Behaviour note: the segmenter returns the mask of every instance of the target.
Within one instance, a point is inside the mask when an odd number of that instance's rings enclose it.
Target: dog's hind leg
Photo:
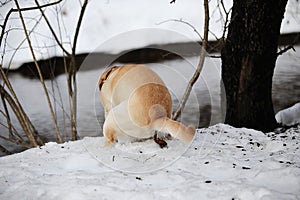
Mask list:
[[[116,137],[117,133],[118,134],[116,129],[115,129],[116,127],[113,120],[111,119],[113,119],[111,115],[110,116],[110,112],[107,116],[103,126],[103,134],[106,140],[105,145],[106,146],[112,146],[115,142],[117,138]]]
[[[170,119],[166,117],[161,118],[157,119],[151,125],[153,129],[159,131],[167,133],[169,133],[173,136],[178,138],[184,141],[189,142],[194,138],[195,132],[195,127],[191,125],[186,127],[186,126],[181,123]]]
[[[115,137],[115,130],[111,129],[105,129],[104,131],[104,135],[106,139],[105,144],[105,146],[112,146],[115,142],[116,138]]]

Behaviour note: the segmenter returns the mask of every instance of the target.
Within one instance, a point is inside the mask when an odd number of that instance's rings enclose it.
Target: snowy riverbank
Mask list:
[[[49,143],[43,147],[33,149],[17,154],[0,158],[0,199],[118,199],[244,199],[300,199],[300,152],[299,148],[300,134],[300,126],[290,129],[283,133],[271,133],[265,134],[261,132],[244,128],[238,129],[223,124],[219,124],[209,128],[197,130],[196,138],[186,151],[178,157],[174,156],[177,148],[182,149],[182,142],[175,140],[169,143],[169,149],[159,149],[152,140],[124,145],[118,144],[114,147],[102,147],[103,137],[91,138],[87,137],[82,140],[63,144]],[[141,173],[123,172],[134,170],[134,163],[149,167],[149,173]],[[162,169],[156,169],[154,163],[160,166],[162,162],[166,161],[173,156],[174,160]],[[133,160],[129,157],[123,157],[124,152],[129,152],[133,155],[139,155]],[[168,157],[163,158],[164,151],[169,151]],[[111,164],[104,160],[111,157]],[[148,156],[155,151],[157,156]],[[143,170],[135,168],[138,172]]]

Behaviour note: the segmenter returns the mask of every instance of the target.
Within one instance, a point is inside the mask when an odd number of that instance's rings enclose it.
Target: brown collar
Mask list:
[[[101,78],[99,85],[99,89],[101,92],[102,87],[104,83],[108,78],[112,71],[114,71],[115,68],[117,68],[117,66],[114,66],[110,68],[105,72],[103,73],[105,73],[105,77],[103,78]]]

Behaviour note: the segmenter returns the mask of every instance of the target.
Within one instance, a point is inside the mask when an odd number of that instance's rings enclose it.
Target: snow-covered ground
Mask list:
[[[160,149],[152,140],[127,144],[117,144],[113,147],[103,147],[104,138],[100,137],[96,138],[87,137],[82,140],[63,144],[49,143],[45,146],[28,150],[21,153],[0,158],[0,199],[97,199],[239,199],[243,200],[252,199],[288,200],[300,198],[300,152],[299,148],[300,132],[300,126],[290,129],[283,133],[264,133],[257,131],[243,128],[237,129],[221,123],[206,129],[199,129],[192,144],[188,146],[177,140],[169,141],[168,149]],[[187,147],[187,151],[181,151]]]

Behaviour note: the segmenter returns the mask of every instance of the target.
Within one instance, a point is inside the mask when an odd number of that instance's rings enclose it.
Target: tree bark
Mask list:
[[[225,45],[221,52],[222,64],[222,77],[225,88],[227,105],[226,112],[225,123],[238,127],[243,127],[252,128],[266,132],[274,130],[277,125],[274,115],[272,99],[272,80],[277,56],[278,38],[280,34],[280,28],[284,13],[287,0],[234,0],[232,12],[231,20]]]

